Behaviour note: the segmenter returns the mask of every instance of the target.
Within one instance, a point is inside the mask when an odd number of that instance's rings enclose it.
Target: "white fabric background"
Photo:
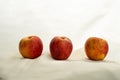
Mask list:
[[[120,47],[120,36],[119,38],[120,32],[120,27],[119,29],[120,23],[120,1],[118,0],[1,0],[0,3],[0,80],[49,80],[74,80],[79,79],[90,80],[108,80],[106,79],[113,80],[119,80],[120,78],[119,76],[120,72],[120,64],[119,66],[120,60],[120,56],[119,51]],[[107,40],[109,44],[109,52],[107,56],[104,61],[96,62],[87,60],[84,51],[84,43],[86,39],[91,36],[95,36],[103,38]],[[55,36],[59,36],[58,35],[62,36],[66,36],[70,38],[72,40],[74,47],[72,54],[68,60],[64,61],[56,61],[52,59],[51,58],[49,54],[49,43],[51,39]],[[18,49],[18,45],[19,41],[22,37],[28,36],[31,35],[35,35],[39,36],[42,40],[44,45],[44,49],[42,55],[38,58],[34,60],[24,59],[23,59],[19,53]]]

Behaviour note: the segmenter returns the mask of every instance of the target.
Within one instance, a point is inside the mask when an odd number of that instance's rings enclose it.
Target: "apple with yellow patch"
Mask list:
[[[108,44],[106,40],[98,37],[91,37],[87,39],[85,43],[85,50],[87,57],[91,60],[96,60],[96,61],[100,60],[104,60],[104,59],[106,56],[108,52],[109,47]]]
[[[23,38],[22,38],[19,43],[19,51],[24,58],[34,59],[38,57],[42,54],[43,46],[42,40],[37,36],[28,36]]]

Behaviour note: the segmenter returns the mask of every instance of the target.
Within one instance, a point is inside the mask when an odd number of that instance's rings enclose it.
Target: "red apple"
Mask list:
[[[106,56],[108,52],[108,45],[107,41],[101,38],[95,37],[92,37],[88,38],[88,39],[85,43],[85,51],[87,56],[90,60],[94,60],[98,61],[99,60],[103,60]]]
[[[23,38],[22,38],[19,43],[19,51],[24,58],[34,59],[35,58],[39,57],[41,55],[43,48],[43,44],[41,40],[38,36],[28,36]]]
[[[66,60],[70,55],[72,51],[73,47],[71,40],[69,38],[62,36],[57,36],[55,37],[51,40],[50,44],[49,48],[50,46],[50,52],[53,59],[60,60]]]

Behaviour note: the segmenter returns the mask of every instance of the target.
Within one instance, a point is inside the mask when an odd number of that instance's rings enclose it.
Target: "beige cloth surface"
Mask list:
[[[0,66],[0,79],[3,80],[48,80],[46,79],[53,80],[76,80],[74,79],[81,80],[81,79],[88,80],[119,80],[120,78],[119,76],[120,72],[120,64],[118,62],[107,59],[103,61],[94,61],[88,60],[88,59],[84,57],[82,49],[76,51],[74,51],[68,60],[64,61],[61,61],[53,60],[49,54],[41,54],[43,55],[39,58],[32,60],[26,59],[19,57],[21,55],[15,55],[5,58],[0,58],[1,65]]]
[[[120,27],[119,29],[120,23],[120,4],[119,0],[59,0],[4,0],[0,2],[0,80],[120,80],[120,75],[119,77],[120,71],[120,35]],[[88,60],[85,54],[84,49],[84,44],[86,40],[86,39],[91,36],[95,36],[103,38],[107,40],[109,44],[109,51],[104,61],[92,61]],[[23,59],[18,50],[18,45],[21,38],[29,35],[35,35],[39,36],[42,40],[44,45],[44,49],[42,55],[38,58],[33,60],[27,59]],[[68,60],[64,61],[61,61],[53,60],[50,55],[49,48],[49,43],[52,38],[58,35],[63,35],[68,37],[72,40],[74,48],[72,53]]]

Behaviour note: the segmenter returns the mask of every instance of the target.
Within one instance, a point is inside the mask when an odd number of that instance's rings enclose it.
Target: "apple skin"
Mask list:
[[[19,51],[24,58],[33,59],[37,58],[38,57],[42,54],[43,48],[43,44],[41,39],[37,36],[28,36],[23,38],[22,38],[19,43]]]
[[[107,41],[101,38],[95,37],[91,37],[87,39],[85,43],[85,50],[87,57],[91,60],[99,61],[100,60],[104,60],[104,59],[106,56],[108,52],[109,48]]]
[[[72,43],[70,39],[64,36],[55,36],[51,41],[49,46],[50,50],[50,53],[53,59],[58,60],[64,60],[68,59],[68,58],[71,54],[73,47]]]

